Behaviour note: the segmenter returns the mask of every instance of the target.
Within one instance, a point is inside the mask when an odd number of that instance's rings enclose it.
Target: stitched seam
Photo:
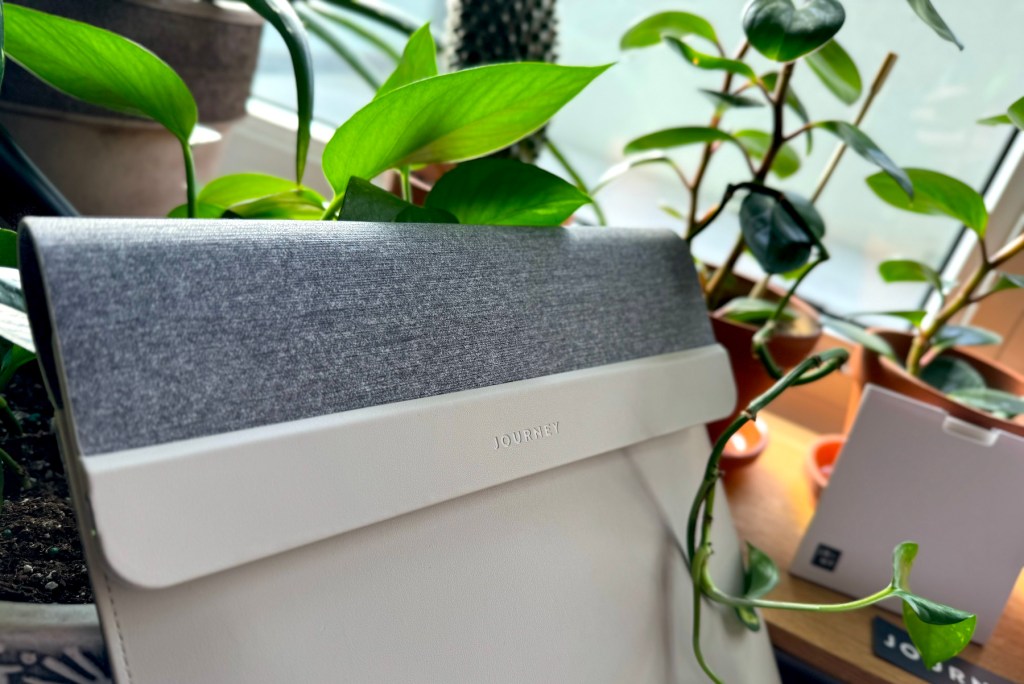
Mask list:
[[[112,612],[120,646],[121,657],[128,680],[129,684],[134,680],[131,671],[128,659],[126,645],[122,631],[119,617],[108,573],[104,567],[103,575]]]

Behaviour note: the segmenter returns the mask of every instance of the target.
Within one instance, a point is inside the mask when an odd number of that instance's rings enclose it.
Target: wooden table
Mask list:
[[[730,508],[741,538],[749,541],[769,554],[783,570],[778,588],[770,595],[772,599],[822,603],[849,600],[840,594],[792,576],[785,572],[793,558],[801,538],[813,515],[815,500],[803,459],[816,434],[777,416],[765,415],[771,434],[770,446],[755,464],[729,476],[726,485]],[[780,649],[842,681],[861,683],[921,683],[919,679],[874,656],[871,647],[871,621],[877,614],[899,625],[899,617],[885,610],[871,608],[848,613],[827,615],[788,611],[766,611],[765,616],[773,643]],[[1024,683],[1024,577],[1022,573],[998,625],[986,646],[969,645],[961,657],[1012,681]]]

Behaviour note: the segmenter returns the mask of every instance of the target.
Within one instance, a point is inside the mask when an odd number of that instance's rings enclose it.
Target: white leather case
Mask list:
[[[709,447],[703,424],[730,411],[735,396],[724,350],[713,344],[581,369],[82,457],[73,391],[67,392],[58,419],[113,669],[119,683],[327,682],[448,683],[511,682],[649,683],[703,681],[691,649],[692,588],[679,548],[689,505],[700,482]],[[767,634],[747,631],[730,611],[705,605],[702,633],[708,660],[727,682],[778,682]],[[725,505],[716,518],[714,571],[722,585],[737,592],[741,585],[739,549]],[[61,335],[59,319],[51,342],[59,368],[75,331]]]

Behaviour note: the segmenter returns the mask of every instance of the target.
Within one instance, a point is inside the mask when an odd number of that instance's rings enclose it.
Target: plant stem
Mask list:
[[[827,613],[845,612],[864,608],[879,602],[893,595],[895,588],[891,585],[875,593],[863,598],[843,603],[819,604],[776,601],[761,599],[749,599],[730,595],[723,592],[714,585],[705,566],[705,574],[702,580],[702,591],[711,599],[728,606]]]
[[[381,83],[362,63],[356,55],[344,45],[326,24],[322,16],[309,7],[305,2],[294,2],[293,6],[309,30],[331,48],[342,60],[346,62],[361,79],[375,92],[380,88]]]
[[[854,125],[860,126],[865,117],[885,83],[895,64],[897,57],[895,53],[889,52],[876,74],[854,121]],[[840,142],[826,165],[811,198],[812,203],[817,201],[845,153],[847,146],[845,142]]]
[[[746,246],[742,232],[737,238],[728,256],[719,269],[717,269],[708,283],[706,290],[706,300],[709,311],[717,308],[718,301],[721,295],[721,290],[726,280],[727,276],[731,274],[739,258],[742,254]]]
[[[186,180],[187,206],[188,218],[195,218],[197,214],[197,205],[196,198],[197,194],[194,157],[191,147],[188,141],[184,139],[181,143],[184,161]]]
[[[575,185],[578,189],[589,197],[596,217],[601,226],[607,226],[607,219],[601,207],[593,195],[587,188],[585,183],[580,175],[555,143],[550,139],[545,142],[547,148],[563,169],[568,174]]]
[[[0,397],[0,422],[11,434],[19,435],[23,435],[23,428],[5,398]]]
[[[915,376],[919,375],[921,370],[921,361],[930,344],[932,337],[952,318],[970,303],[975,290],[980,286],[993,267],[989,262],[983,261],[976,269],[968,281],[957,294],[936,316],[927,326],[919,330],[915,336],[906,360],[906,369],[909,374]]]
[[[400,168],[401,187],[402,199],[408,202],[412,202],[411,173],[409,166],[404,166]]]
[[[336,194],[332,199],[327,208],[321,216],[321,220],[337,220],[337,216],[342,206],[344,199],[344,194]]]

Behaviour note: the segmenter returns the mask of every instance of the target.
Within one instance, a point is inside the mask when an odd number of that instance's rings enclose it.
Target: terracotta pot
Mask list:
[[[753,336],[758,330],[758,326],[726,320],[720,307],[710,315],[713,332],[717,340],[728,352],[733,375],[737,386],[737,403],[734,413],[727,418],[710,424],[708,428],[712,440],[716,439],[732,421],[735,416],[755,398],[770,388],[776,382],[765,370],[759,359],[751,353]],[[795,297],[790,300],[790,308],[800,313],[801,326],[791,330],[783,329],[776,333],[769,343],[768,348],[773,357],[782,368],[788,369],[797,365],[810,355],[820,339],[821,328],[816,310],[801,299]],[[753,459],[734,460],[723,456],[722,467],[727,469],[751,463]],[[738,279],[740,285],[737,289],[745,293],[752,289],[753,283],[745,279]],[[778,290],[770,289],[770,299],[777,299],[782,295]],[[737,297],[741,292],[734,292]]]
[[[827,434],[821,436],[811,444],[807,454],[806,465],[808,475],[812,483],[814,493],[817,497],[827,486],[833,470],[846,440],[845,435]]]
[[[864,386],[870,383],[894,391],[935,406],[964,421],[989,429],[998,429],[1024,437],[1024,417],[1019,416],[1012,421],[1005,420],[954,401],[921,380],[908,374],[903,368],[890,360],[862,347],[856,347],[851,360],[851,373],[854,383],[847,414],[846,426],[847,432],[856,416]],[[1002,365],[965,350],[955,349],[943,354],[966,361],[982,375],[989,387],[1024,397],[1024,375]],[[898,358],[905,358],[912,342],[912,335],[903,332],[879,330],[871,330],[889,342]]]

